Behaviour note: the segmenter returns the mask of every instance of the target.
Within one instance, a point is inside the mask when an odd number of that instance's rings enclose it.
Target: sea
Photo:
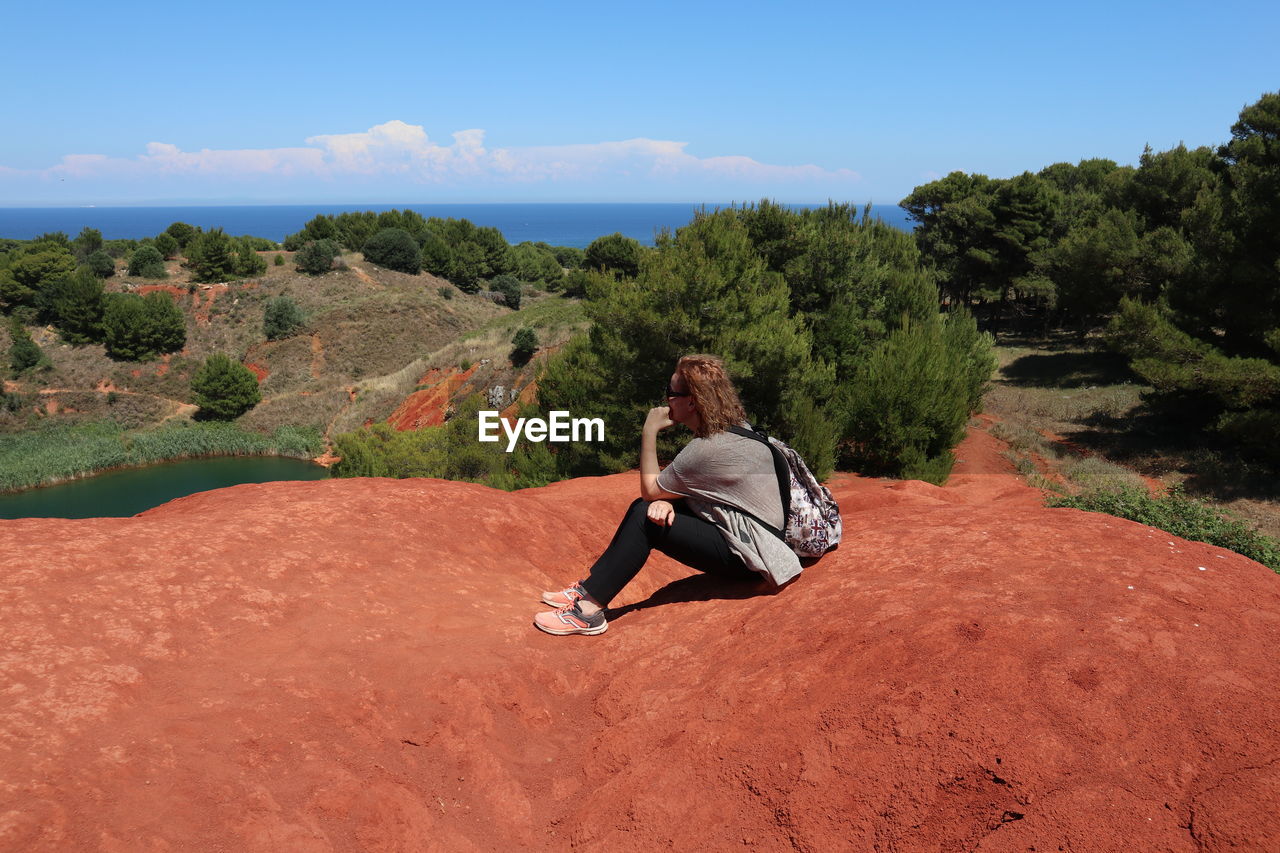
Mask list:
[[[511,245],[526,241],[584,248],[598,237],[618,232],[651,246],[659,232],[687,225],[699,208],[711,210],[733,206],[729,204],[648,203],[548,203],[500,204],[456,203],[452,204],[327,205],[317,204],[300,205],[63,207],[0,207],[0,238],[28,240],[45,233],[61,231],[74,238],[85,226],[99,230],[105,239],[138,239],[155,236],[176,221],[206,228],[220,227],[231,235],[251,235],[278,241],[300,230],[315,215],[370,210],[412,209],[427,217],[466,218],[477,225],[498,228]],[[872,206],[871,215],[907,232],[915,225],[901,207],[881,204]],[[813,205],[794,205],[797,209]]]

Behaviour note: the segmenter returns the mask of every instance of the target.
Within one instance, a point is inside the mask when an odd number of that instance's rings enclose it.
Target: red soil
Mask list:
[[[451,367],[445,369],[433,368],[418,381],[419,386],[430,386],[411,393],[388,418],[387,422],[399,431],[407,431],[429,426],[443,425],[450,400],[457,391],[475,372],[479,365],[473,365],[463,372]]]
[[[423,480],[343,480],[239,486],[180,499],[135,518],[0,522],[0,849],[17,851],[696,850],[1280,850],[1280,577],[1235,554],[1103,515],[1042,507],[980,433],[961,445],[956,473],[948,487],[843,476],[833,480],[847,540],[780,593],[709,580],[657,556],[616,602],[607,634],[595,638],[543,636],[530,626],[539,593],[583,574],[637,490],[635,474],[590,478],[509,494],[470,484]]]
[[[323,372],[325,360],[323,344],[318,334],[313,334],[310,340],[312,356],[310,367],[310,373],[313,378],[320,378]]]
[[[266,367],[258,364],[246,362],[244,366],[253,372],[259,384],[261,384],[270,374],[270,370]]]
[[[184,287],[166,284],[140,285],[134,291],[142,296],[152,292],[164,292],[170,294],[179,304],[188,297],[197,325],[207,326],[210,322],[210,314],[214,303],[219,296],[230,291],[231,285],[224,283],[198,285],[196,290],[190,292]],[[257,281],[242,285],[243,289],[257,288]]]
[[[180,301],[189,295],[187,288],[174,285],[156,284],[154,285],[140,285],[135,288],[134,292],[143,296],[155,292],[162,292],[170,294],[176,301]]]

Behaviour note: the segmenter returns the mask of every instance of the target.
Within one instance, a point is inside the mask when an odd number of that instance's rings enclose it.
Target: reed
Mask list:
[[[251,432],[229,423],[194,423],[168,426],[148,431],[127,431],[109,420],[71,425],[52,426],[38,431],[6,435],[0,443],[0,491],[13,491],[90,475],[110,468],[145,465],[182,458],[224,455],[280,455],[304,458],[315,456],[323,451],[323,440],[318,430],[283,425],[270,435]]]

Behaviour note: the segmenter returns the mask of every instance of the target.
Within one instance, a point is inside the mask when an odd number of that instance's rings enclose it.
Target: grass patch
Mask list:
[[[8,437],[0,451],[0,491],[13,491],[89,475],[108,468],[143,465],[174,459],[220,455],[280,455],[308,458],[323,451],[323,440],[317,430],[287,426],[279,428],[270,436],[249,432],[234,424],[222,423],[185,423],[149,431],[127,431],[111,420],[77,424],[61,424]]]
[[[1280,573],[1280,543],[1262,534],[1245,522],[1228,516],[1211,506],[1187,495],[1177,486],[1164,495],[1155,498],[1144,489],[1126,488],[1110,492],[1096,492],[1050,499],[1049,506],[1067,507],[1106,514],[1139,522],[1189,540],[1204,542],[1234,551]]]

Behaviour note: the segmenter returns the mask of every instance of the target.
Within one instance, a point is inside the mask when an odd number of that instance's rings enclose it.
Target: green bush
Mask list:
[[[164,233],[175,239],[180,248],[184,248],[200,233],[200,229],[183,222],[174,222],[168,227]]]
[[[482,247],[472,242],[463,242],[453,247],[450,258],[449,270],[446,277],[460,290],[466,293],[477,293],[481,279],[488,275],[490,270],[486,262],[486,256]]]
[[[256,247],[261,244],[261,238],[243,237],[236,241],[236,256],[234,264],[234,271],[237,276],[245,278],[261,275],[267,268],[267,261],[257,253]],[[270,248],[274,248],[274,244],[270,244]]]
[[[1244,522],[1230,518],[1212,507],[1185,494],[1179,485],[1163,496],[1153,497],[1144,488],[1131,488],[1113,492],[1094,492],[1079,496],[1050,498],[1048,506],[1073,508],[1116,516],[1158,528],[1185,539],[1203,542],[1228,549],[1261,563],[1274,571],[1280,572],[1280,543],[1261,534]]]
[[[284,266],[285,264],[284,256],[281,254],[276,254],[273,260],[273,266]]]
[[[160,354],[181,350],[185,344],[185,317],[167,293],[153,292],[144,297],[133,294],[108,294],[103,317],[103,339],[109,356],[115,359],[130,360],[141,360]]]
[[[162,279],[167,277],[163,256],[159,250],[153,246],[142,245],[131,254],[128,267],[128,273],[132,276],[155,279]]]
[[[54,283],[47,288],[45,294],[53,321],[64,339],[69,343],[83,344],[101,341],[103,332],[102,325],[106,296],[102,280],[85,266],[71,276]]]
[[[9,325],[11,344],[9,351],[9,366],[15,376],[39,365],[44,359],[43,353],[22,324],[17,318],[12,318]]]
[[[518,280],[543,285],[548,289],[555,289],[564,275],[564,270],[553,252],[548,248],[529,242],[524,242],[509,249],[508,262],[513,274]]]
[[[846,457],[855,468],[866,473],[899,476],[941,484],[949,474],[954,458],[950,450],[963,436],[968,417],[977,405],[983,385],[996,366],[989,336],[978,333],[972,317],[954,313],[911,323],[895,331],[872,351],[857,373],[856,379],[845,387],[844,404],[848,413]]]
[[[554,461],[546,442],[519,441],[513,453],[505,453],[505,443],[477,443],[477,413],[484,403],[479,395],[473,395],[460,404],[458,412],[443,426],[400,432],[384,422],[334,437],[335,451],[342,459],[330,470],[333,477],[427,477],[482,482],[496,488],[513,489],[544,485],[555,477]],[[535,414],[532,409],[520,411],[520,417]]]
[[[191,381],[194,402],[200,407],[200,414],[204,417],[220,420],[231,420],[238,417],[261,401],[261,394],[256,377],[247,367],[222,353],[213,353],[195,373]]]
[[[513,348],[510,354],[510,359],[514,365],[521,366],[526,365],[538,349],[539,342],[534,330],[528,327],[523,327],[516,332],[513,338]]]
[[[421,260],[422,268],[429,273],[438,277],[447,278],[451,271],[453,260],[453,252],[449,245],[437,234],[432,231],[426,231],[423,236],[421,247]]]
[[[198,282],[221,282],[236,278],[238,274],[238,266],[248,261],[239,257],[237,243],[219,227],[196,235],[185,247],[186,261],[185,265],[192,271],[192,280]]]
[[[281,296],[268,301],[264,311],[264,331],[268,340],[277,340],[289,336],[302,326],[305,319],[301,308],[289,296]]]
[[[639,242],[616,231],[616,233],[598,238],[589,245],[584,254],[582,267],[595,270],[605,269],[618,277],[634,277],[638,274],[642,248]]]
[[[153,243],[156,250],[166,259],[172,259],[177,256],[181,248],[176,238],[167,232],[163,232],[156,237]]]
[[[438,295],[447,300],[450,300],[454,298],[455,288],[445,285],[437,288]]]
[[[27,252],[13,261],[8,271],[10,282],[0,283],[0,297],[10,309],[16,305],[32,305],[36,303],[38,292],[51,282],[63,278],[73,273],[77,265],[71,252],[60,245],[47,243],[33,243],[28,246]]]
[[[295,266],[298,271],[313,276],[322,274],[332,269],[334,259],[339,255],[339,248],[333,241],[326,239],[307,242],[297,252],[294,258]]]
[[[582,266],[585,254],[584,250],[573,247],[559,246],[550,248],[559,265],[564,269],[572,270],[580,268]]]
[[[366,260],[384,268],[410,274],[417,274],[421,268],[421,254],[417,241],[406,231],[400,228],[384,228],[378,232],[365,243],[362,250]]]
[[[86,226],[75,239],[71,241],[71,246],[77,259],[82,262],[87,261],[88,257],[95,252],[100,251],[104,248],[104,240],[100,230]]]
[[[111,256],[106,252],[100,249],[88,255],[85,262],[87,266],[93,273],[97,277],[103,279],[113,276],[115,272],[115,263]]]
[[[519,309],[521,302],[521,283],[512,275],[501,275],[494,278],[490,283],[490,289],[500,294],[507,306],[515,310]]]

